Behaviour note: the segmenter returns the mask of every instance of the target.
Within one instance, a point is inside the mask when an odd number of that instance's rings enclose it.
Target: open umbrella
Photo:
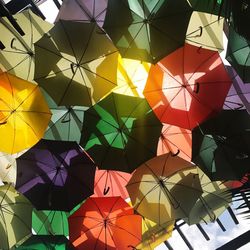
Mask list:
[[[70,141],[75,141],[79,143],[81,134],[84,112],[88,107],[76,106],[58,106],[50,96],[44,91],[41,92],[45,94],[44,95],[52,114],[52,116],[47,129],[44,135],[45,139],[53,140]]]
[[[243,37],[238,34],[230,25],[229,27],[229,33],[227,49],[226,56],[227,61],[232,65],[238,74],[241,78],[243,82],[248,83],[250,82],[250,60],[249,56],[250,50],[250,42]]]
[[[189,214],[193,206],[201,195],[202,191],[196,167],[191,163],[177,156],[173,156],[169,153],[153,158],[146,162],[136,169],[126,187],[128,191],[133,206],[136,211],[143,216],[161,225],[168,222],[172,222],[176,219],[188,217]]]
[[[91,196],[94,197],[102,197],[117,196],[121,196],[124,200],[128,198],[129,196],[125,187],[129,180],[131,176],[131,174],[119,171],[105,170],[97,170],[95,176],[94,195]]]
[[[69,239],[77,249],[88,249],[109,250],[113,250],[117,249],[121,250],[134,249],[141,239],[141,216],[135,215],[133,209],[120,197],[98,197],[94,198],[88,198],[86,202],[72,215],[69,218],[69,230],[70,234]]]
[[[89,1],[83,0],[64,0],[62,5],[61,6],[58,14],[56,20],[57,22],[59,19],[66,20],[78,21],[87,22],[95,22],[101,27],[102,27],[104,20],[105,17],[108,0],[87,0]]]
[[[56,250],[73,250],[75,249],[68,239],[64,236],[53,235],[33,235],[21,245],[15,248],[17,250],[47,250],[51,249]]]
[[[220,53],[223,49],[223,30],[224,18],[220,17],[219,19],[218,16],[205,13],[194,11],[190,19],[186,35],[186,42],[193,45],[200,47],[219,51]]]
[[[0,186],[0,209],[1,213],[0,220],[0,233],[1,237],[0,244],[0,249],[11,249],[16,244],[22,241],[27,237],[31,235],[31,216],[33,207],[29,201],[21,194],[14,189],[10,184],[6,185]]]
[[[14,17],[26,34],[22,37],[9,23],[6,18],[0,18],[0,27],[1,41],[4,43],[5,47],[4,49],[0,50],[0,66],[3,70],[22,78],[26,80],[33,81],[34,77],[34,58],[35,54],[34,49],[34,43],[39,39],[53,27],[53,25],[43,20],[28,9],[18,14],[14,15]]]
[[[223,109],[236,110],[242,109],[246,109],[249,114],[250,114],[250,102],[249,104],[250,96],[250,84],[244,84],[240,77],[233,68],[234,67],[229,66],[225,66],[225,67],[231,78],[233,82],[231,87],[228,93],[224,103]]]
[[[191,131],[183,128],[167,124],[163,124],[163,126],[161,134],[159,139],[157,151],[157,155],[160,155],[171,152],[172,155],[177,155],[182,158],[188,161],[191,161],[192,138],[192,136]]]
[[[79,203],[88,197],[93,194],[95,167],[95,165],[89,157],[79,146],[76,142],[51,141],[42,139],[33,147],[17,159],[17,175],[16,188],[26,196],[34,205],[38,210],[54,210],[69,211],[75,207]]]
[[[118,1],[116,0],[109,0],[105,20],[103,27],[111,38],[123,57],[155,63],[165,56],[183,45],[188,24],[192,11],[192,10],[186,0],[172,1],[165,0],[163,1],[127,0]]]
[[[41,87],[45,89],[58,105],[71,106],[90,106],[98,101],[113,89],[116,85],[116,77],[118,54],[117,50],[112,43],[99,27],[94,23],[85,23],[60,20],[51,30],[35,43],[35,79]]]
[[[250,128],[250,115],[244,110],[223,110],[218,115],[199,125],[192,132],[192,161],[198,165],[211,180],[240,180],[244,175],[250,171]]]
[[[128,96],[126,96],[119,94],[112,93],[85,112],[83,124],[82,137],[80,143],[93,159],[100,169],[104,169],[117,170],[125,172],[131,172],[144,161],[155,156],[159,137],[161,131],[162,125],[156,117],[145,99],[143,98]]]
[[[218,217],[227,209],[232,201],[232,195],[223,183],[219,181],[212,181],[199,169],[198,169],[200,181],[203,192],[201,196],[197,201],[193,207],[188,217],[183,219],[190,225],[195,224],[202,222],[207,223],[211,222],[215,222]]]
[[[51,115],[50,111],[38,86],[8,73],[2,73],[0,76],[0,91],[1,95],[0,100],[0,151],[12,154],[19,152],[27,148],[32,146],[40,140],[43,136],[49,122]]]
[[[191,129],[198,124],[219,112],[222,109],[225,98],[231,85],[231,80],[226,71],[218,52],[191,45],[186,43],[183,47],[168,55],[155,65],[150,67],[149,76],[144,91],[144,95],[157,116],[162,122],[178,126],[187,129]]]

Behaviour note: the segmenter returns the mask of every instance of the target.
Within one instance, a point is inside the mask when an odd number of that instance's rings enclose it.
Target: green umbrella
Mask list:
[[[219,114],[196,127],[192,132],[192,161],[196,163],[209,177],[212,180],[234,180],[241,179],[244,175],[250,171],[250,117],[246,110],[222,110]]]
[[[123,0],[119,1],[115,0],[109,0],[105,19],[103,27],[111,38],[123,57],[155,63],[178,48],[184,45],[186,31],[190,17],[192,13],[192,9],[186,0],[171,1],[167,0],[156,1],[140,0]]]
[[[135,168],[146,160],[155,156],[156,154],[158,140],[161,132],[162,125],[155,115],[152,111],[147,101],[143,98],[127,96],[119,94],[112,93],[85,112],[83,124],[82,137],[80,143],[90,155],[100,169],[109,169],[118,170],[126,172],[132,172]]]
[[[115,47],[102,30],[94,23],[85,23],[59,20],[54,27],[37,42],[35,44],[35,79],[41,87],[43,87],[58,105],[71,106],[90,106],[108,94],[116,85],[118,53]]]
[[[18,14],[14,15],[14,17],[25,33],[22,37],[9,23],[6,18],[0,18],[0,28],[1,40],[5,46],[6,49],[0,50],[0,66],[3,70],[22,78],[26,80],[33,81],[34,75],[34,43],[53,27],[53,25],[43,20],[39,17],[34,14],[31,10],[26,10]]]
[[[250,82],[250,56],[249,58],[250,50],[250,41],[246,40],[245,38],[241,36],[230,26],[229,29],[229,35],[226,56],[227,61],[232,65],[238,74],[241,78],[243,82],[247,83]]]
[[[31,216],[33,207],[31,203],[20,193],[13,188],[10,184],[6,185],[0,186],[0,209],[1,213],[0,220],[0,249],[10,249],[16,244],[23,241],[26,238],[31,235]]]
[[[54,236],[48,235],[44,236],[38,235],[34,235],[27,240],[21,245],[15,248],[17,250],[73,250],[75,249],[68,239],[64,236]]]
[[[45,98],[52,113],[52,116],[47,129],[44,136],[45,139],[53,140],[74,141],[79,143],[81,135],[82,126],[84,111],[88,108],[79,106],[58,106],[50,96],[44,91],[43,91]]]

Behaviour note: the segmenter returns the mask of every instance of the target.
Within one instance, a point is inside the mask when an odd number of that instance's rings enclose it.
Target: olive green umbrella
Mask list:
[[[22,37],[11,25],[6,18],[0,18],[0,28],[1,40],[6,47],[0,51],[0,66],[3,70],[22,78],[26,80],[33,81],[34,75],[34,43],[53,27],[53,25],[43,20],[39,17],[35,15],[32,11],[28,9],[18,14],[14,15],[14,17],[26,34]]]
[[[7,185],[0,186],[0,210],[1,214],[0,219],[0,233],[1,237],[0,244],[0,249],[10,249],[16,244],[23,241],[23,240],[31,235],[31,218],[33,206],[31,204],[22,194],[17,191],[9,184]]]
[[[112,90],[116,85],[118,53],[116,49],[110,40],[100,28],[94,23],[85,23],[59,20],[51,30],[35,43],[35,79],[41,87],[45,89],[58,105],[71,106],[91,106],[102,98]]]
[[[230,26],[229,29],[229,35],[226,56],[227,61],[232,65],[238,74],[241,78],[243,82],[248,83],[250,82],[250,41],[246,40],[245,38],[241,36]]]
[[[105,19],[103,27],[119,50],[123,57],[145,61],[152,63],[156,63],[165,56],[169,54],[178,48],[184,45],[186,31],[190,17],[192,13],[192,9],[186,0],[171,1],[167,0],[157,1],[135,0],[109,0]]]
[[[131,173],[134,169],[145,161],[155,156],[156,154],[158,140],[163,126],[152,111],[147,101],[143,98],[122,95],[120,94],[112,93],[86,111],[84,117],[82,135],[80,144],[90,155],[100,169],[109,169],[122,171]]]
[[[232,195],[227,188],[222,182],[218,181],[211,181],[208,177],[202,170],[198,168],[199,177],[201,185],[203,192],[201,196],[197,201],[189,213],[189,217],[183,219],[190,225],[195,224],[203,222],[204,223],[214,222],[229,206],[232,201]]]

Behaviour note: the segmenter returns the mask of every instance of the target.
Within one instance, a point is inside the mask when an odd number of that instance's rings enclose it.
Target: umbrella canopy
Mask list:
[[[232,65],[241,78],[243,82],[247,83],[250,82],[250,60],[249,56],[250,50],[250,42],[243,37],[238,34],[230,25],[229,27],[229,33],[227,50],[226,54],[226,58],[228,62]]]
[[[202,191],[196,168],[193,164],[177,156],[173,156],[169,153],[154,158],[146,162],[136,169],[126,187],[129,193],[133,207],[142,215],[160,225],[172,221],[176,219],[188,217],[189,214],[193,206],[202,193]]]
[[[58,106],[50,96],[45,91],[41,91],[44,93],[45,98],[52,113],[52,116],[47,129],[44,135],[45,139],[53,140],[70,141],[75,141],[79,143],[81,134],[84,112],[88,107],[74,106]]]
[[[3,70],[22,78],[26,80],[33,81],[34,75],[34,58],[35,54],[34,49],[34,43],[39,39],[53,27],[53,25],[43,20],[28,9],[20,13],[13,16],[17,22],[22,28],[26,35],[22,36],[10,25],[7,18],[1,18],[0,24],[0,28],[1,40],[4,43],[5,47],[4,49],[0,50],[0,66]]]
[[[183,218],[189,225],[196,224],[202,222],[206,223],[213,222],[227,209],[232,201],[232,195],[223,183],[218,181],[217,182],[213,181],[213,182],[199,169],[198,169],[200,181],[203,192],[201,196],[197,201],[191,211],[188,218]]]
[[[216,15],[224,16],[225,15],[225,11],[224,6],[222,3],[224,1],[219,0],[213,1],[215,0],[188,0],[193,9],[197,11],[208,13]]]
[[[157,65],[151,66],[148,79],[144,90],[144,94],[150,105],[158,117],[162,122],[182,127],[182,128],[191,129],[218,112],[222,109],[225,98],[231,85],[231,80],[226,71],[218,52],[187,44],[160,61]]]
[[[21,245],[17,247],[16,246],[16,250],[41,250],[46,250],[50,249],[57,250],[73,250],[75,249],[68,239],[64,236],[46,235],[33,235]]]
[[[188,24],[192,11],[192,10],[186,0],[172,1],[165,0],[163,1],[127,0],[117,1],[115,0],[109,0],[105,20],[103,27],[111,38],[123,57],[155,63],[165,56],[183,45]]]
[[[94,23],[85,23],[60,20],[48,33],[35,43],[35,80],[45,89],[58,105],[71,106],[90,106],[110,92],[116,85],[116,77],[118,54],[113,44],[98,26]]]
[[[89,157],[79,146],[76,142],[51,141],[42,139],[33,147],[17,159],[17,175],[16,188],[26,196],[34,205],[38,210],[54,210],[69,211],[86,198],[93,194],[95,169],[95,165]]]
[[[113,250],[117,249],[122,250],[126,250],[130,248],[134,249],[137,244],[141,241],[141,236],[142,232],[141,225],[142,221],[141,216],[133,214],[133,209],[120,197],[97,197],[95,198],[89,198],[74,214],[69,217],[70,240],[77,249],[84,249]]]
[[[172,155],[177,155],[182,158],[188,161],[191,161],[192,138],[192,135],[190,130],[185,129],[175,126],[167,124],[163,124],[163,126],[161,134],[159,139],[157,151],[157,155],[160,155],[171,152]]]
[[[92,197],[98,197],[121,196],[124,200],[128,198],[129,196],[125,187],[129,180],[131,176],[131,174],[119,171],[105,170],[97,170],[95,175],[95,179],[94,194]]]
[[[33,207],[29,201],[21,194],[14,189],[10,184],[6,185],[0,186],[0,209],[1,213],[0,220],[0,232],[1,238],[0,245],[0,249],[12,249],[13,246],[19,242],[23,241],[27,237],[31,235],[31,216]]]
[[[162,125],[156,117],[145,99],[137,97],[127,96],[119,94],[111,93],[111,94],[86,111],[84,116],[82,136],[80,143],[90,155],[100,169],[104,169],[117,170],[127,172],[131,172],[144,161],[153,157],[156,155],[157,144],[162,127]]]
[[[213,50],[216,50],[220,52],[223,50],[223,28],[224,18],[220,17],[218,20],[218,16],[204,13],[200,12],[194,11],[190,19],[186,35],[186,42],[188,43],[196,46]]]
[[[212,180],[234,180],[241,179],[244,175],[250,171],[250,128],[250,118],[248,113],[244,110],[223,110],[215,117],[207,121],[195,128],[192,132],[192,161],[196,163],[209,177]]]
[[[244,84],[240,77],[239,76],[233,68],[234,67],[229,66],[225,66],[227,71],[229,74],[233,82],[231,87],[228,93],[224,103],[223,109],[236,110],[242,109],[246,109],[249,114],[250,114],[250,102],[249,104],[250,96],[250,84]]]
[[[38,86],[8,73],[2,73],[0,76],[0,91],[1,95],[0,102],[0,136],[2,143],[0,143],[0,151],[12,154],[19,152],[27,148],[32,146],[40,140],[43,136],[49,122],[51,115],[51,113]]]
[[[105,17],[108,0],[64,0],[61,6],[58,14],[56,20],[57,22],[59,19],[66,20],[78,21],[87,22],[96,22],[101,28],[103,25],[104,19]]]

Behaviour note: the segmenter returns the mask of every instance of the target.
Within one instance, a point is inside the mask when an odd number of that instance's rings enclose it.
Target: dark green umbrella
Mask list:
[[[187,29],[189,20],[192,13],[192,9],[186,0],[171,1],[167,0],[157,1],[135,0],[109,0],[105,19],[103,27],[111,38],[123,57],[155,63],[178,48],[184,45],[186,31]]]
[[[38,235],[34,235],[27,240],[21,245],[16,247],[15,249],[18,250],[73,250],[75,249],[68,239],[64,236],[60,235],[61,236],[43,235],[45,236]]]
[[[201,124],[192,131],[192,161],[196,163],[210,178],[212,180],[232,180],[241,179],[244,175],[250,171],[250,115],[244,110],[223,110],[215,117]]]
[[[88,107],[76,106],[58,106],[50,96],[43,90],[44,95],[52,114],[52,116],[47,129],[44,136],[45,139],[54,140],[71,141],[75,141],[79,143],[81,135],[82,125],[83,120],[84,112]]]
[[[246,40],[245,38],[241,36],[230,26],[229,29],[229,35],[226,56],[227,61],[232,65],[240,77],[241,77],[242,81],[246,83],[250,82],[250,41]]]
[[[45,35],[41,39],[35,43],[35,79],[41,87],[45,89],[58,105],[71,106],[90,106],[105,96],[116,86],[118,51],[102,30],[94,23],[87,23],[67,21],[61,20]]]
[[[82,136],[80,143],[91,156],[99,168],[104,169],[120,170],[126,172],[131,172],[140,164],[156,155],[157,145],[161,131],[162,125],[155,115],[152,111],[147,101],[143,98],[127,96],[119,94],[112,93],[89,109],[86,112],[84,116]]]

